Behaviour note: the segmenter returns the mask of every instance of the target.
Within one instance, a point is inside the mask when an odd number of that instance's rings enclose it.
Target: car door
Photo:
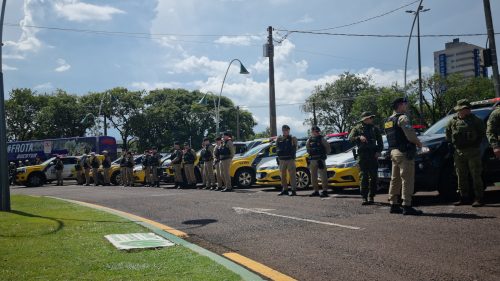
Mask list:
[[[71,158],[63,158],[62,161],[64,165],[63,174],[63,178],[74,178],[73,173],[74,166],[76,165],[77,159],[73,157],[69,157]]]
[[[47,166],[45,171],[46,177],[48,181],[55,180],[56,178],[55,164],[55,160],[52,160]]]

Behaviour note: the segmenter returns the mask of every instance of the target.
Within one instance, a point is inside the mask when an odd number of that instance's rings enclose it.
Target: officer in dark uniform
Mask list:
[[[127,171],[127,151],[125,150],[123,150],[121,159],[120,160],[120,173],[121,183],[123,186],[127,186],[128,185],[127,176],[126,177]]]
[[[98,170],[101,164],[97,156],[93,151],[91,154],[91,156],[90,161],[93,174],[94,187],[99,185]]]
[[[390,213],[403,213],[403,215],[422,215],[423,212],[412,207],[412,198],[414,191],[414,180],[416,147],[423,147],[415,132],[406,113],[407,111],[407,100],[404,98],[398,98],[393,101],[394,112],[386,121],[384,126],[387,137],[392,163],[392,171],[389,192],[389,200],[391,204]],[[400,205],[400,198],[403,202],[403,209]]]
[[[62,161],[60,156],[59,155],[56,157],[55,166],[54,168],[56,172],[56,177],[57,181],[56,186],[63,186],[63,175],[64,165]]]
[[[208,138],[204,138],[203,143],[203,147],[200,153],[200,162],[203,161],[202,170],[202,171],[205,187],[204,189],[210,189],[215,186],[215,180],[213,164],[214,158],[214,148],[212,144],[210,143],[210,139]]]
[[[327,172],[325,164],[326,159],[331,150],[330,146],[323,136],[321,134],[321,129],[317,126],[313,126],[311,129],[311,137],[307,140],[306,144],[306,148],[309,155],[309,168],[311,175],[311,179],[314,190],[314,192],[309,196],[314,197],[318,196],[321,197],[328,197],[328,181]],[[319,193],[318,176],[318,172],[321,179],[322,185],[322,190],[321,194]]]
[[[103,181],[104,181],[103,185],[105,186],[109,186],[110,184],[110,174],[111,162],[111,158],[109,155],[108,151],[103,151],[104,158],[102,162],[103,170]]]
[[[14,162],[10,162],[9,165],[9,184],[12,185],[13,185],[16,179],[17,169],[17,167],[15,163]]]
[[[152,175],[151,180],[153,188],[155,186],[159,188],[160,186],[159,176],[158,173],[158,169],[160,165],[161,157],[161,155],[156,148],[153,148],[152,153],[150,160],[150,164]]]
[[[279,166],[282,189],[281,193],[277,194],[280,196],[285,195],[296,196],[296,172],[295,155],[297,148],[297,140],[295,136],[290,135],[290,127],[287,125],[282,125],[282,135],[278,137],[276,141],[277,155],[276,159]],[[291,193],[288,192],[288,176],[290,180],[291,189],[292,189]]]
[[[349,135],[349,140],[357,145],[357,159],[360,171],[360,188],[362,199],[362,205],[366,205],[373,204],[377,188],[378,172],[378,162],[377,160],[383,148],[382,136],[379,129],[373,125],[374,115],[369,112],[362,112],[360,123],[355,126],[351,131]]]
[[[196,186],[197,182],[194,170],[194,164],[196,160],[196,152],[192,149],[190,147],[189,143],[185,142],[184,144],[183,157],[183,165],[184,173],[186,177],[188,187],[193,188],[197,187]]]
[[[144,173],[144,179],[145,187],[154,186],[154,185],[151,179],[151,172],[152,174],[151,167],[151,155],[149,150],[145,150],[143,155],[142,166]]]
[[[212,187],[211,190],[217,191],[222,190],[222,189],[224,185],[223,177],[221,169],[219,152],[222,145],[222,140],[221,136],[216,138],[216,143],[214,149],[214,161],[213,165],[215,170],[217,183],[216,187]]]
[[[220,192],[233,192],[230,171],[232,160],[235,154],[235,147],[232,141],[232,136],[231,132],[227,131],[223,133],[223,140],[221,146],[219,147],[220,167],[221,172],[225,186],[225,188]]]
[[[174,182],[175,184],[174,188],[180,189],[184,186],[182,174],[182,163],[183,153],[180,147],[180,143],[178,142],[174,142],[174,149],[170,157],[171,161],[171,164],[174,171]]]

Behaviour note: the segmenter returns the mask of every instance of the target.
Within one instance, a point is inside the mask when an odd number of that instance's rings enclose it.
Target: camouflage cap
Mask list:
[[[454,108],[455,111],[458,111],[462,109],[469,108],[470,110],[471,106],[470,102],[466,99],[462,99],[458,101],[457,100],[457,104]]]
[[[366,111],[367,112],[363,112],[361,115],[361,117],[360,122],[361,122],[367,119],[375,117],[375,115],[370,112]]]

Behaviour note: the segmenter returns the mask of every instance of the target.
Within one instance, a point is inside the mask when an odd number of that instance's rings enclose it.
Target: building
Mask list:
[[[434,52],[434,63],[435,73],[445,76],[455,73],[461,73],[465,77],[488,77],[487,68],[483,65],[482,51],[484,48],[471,44],[463,42],[460,42],[458,37],[451,42],[445,43],[445,48],[446,49]]]

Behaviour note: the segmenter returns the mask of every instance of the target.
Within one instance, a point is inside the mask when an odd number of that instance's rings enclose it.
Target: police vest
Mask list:
[[[398,125],[398,121],[399,117],[404,114],[399,113],[394,116],[387,119],[384,125],[384,128],[386,133],[389,149],[390,150],[397,149],[402,152],[406,152],[411,144],[406,137],[402,128]]]
[[[180,164],[180,163],[182,159],[182,151],[180,150],[175,150],[170,157],[170,159],[173,161],[170,163],[175,164]]]
[[[60,160],[56,162],[55,166],[55,170],[63,170],[64,168],[64,163],[63,165],[62,160],[61,162]]]
[[[159,166],[160,162],[159,154],[154,154],[154,155],[150,157],[149,162],[149,166],[155,166],[153,167]]]
[[[83,163],[83,167],[84,169],[88,169],[90,168],[90,164],[89,166],[87,159],[87,156],[83,157],[82,156],[81,162]]]
[[[102,164],[104,169],[105,168],[110,168],[111,166],[111,162],[109,158],[107,157],[103,160]]]
[[[202,160],[206,162],[214,160],[213,159],[213,157],[211,152],[209,148],[210,148],[210,145],[206,147],[201,151],[201,156]]]
[[[187,152],[183,154],[183,160],[185,164],[193,164],[195,161],[195,157],[191,150],[188,150]]]
[[[92,158],[92,160],[91,164],[92,168],[99,168],[99,163],[97,157],[93,157],[95,158]]]
[[[225,142],[219,147],[218,151],[220,159],[222,160],[231,158],[231,152],[229,148],[228,146],[227,148],[227,142]]]
[[[123,156],[120,161],[120,167],[126,167],[127,165],[127,161],[126,157]]]
[[[314,137],[310,137],[309,140],[309,147],[310,145],[309,152],[310,158],[315,160],[320,159],[326,159],[326,152],[322,142],[323,138],[321,135],[320,136]]]
[[[294,159],[295,157],[295,148],[293,144],[293,140],[291,136],[284,137],[283,135],[283,137],[279,137],[277,141],[277,154],[280,160],[287,160]]]

